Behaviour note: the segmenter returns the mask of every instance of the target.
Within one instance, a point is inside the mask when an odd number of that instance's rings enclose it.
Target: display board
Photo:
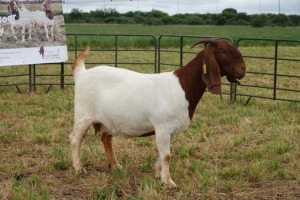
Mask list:
[[[65,29],[64,28],[64,20],[61,0],[47,0],[43,1],[31,0],[0,0],[0,66],[19,65],[32,64],[49,63],[64,62],[68,60]]]

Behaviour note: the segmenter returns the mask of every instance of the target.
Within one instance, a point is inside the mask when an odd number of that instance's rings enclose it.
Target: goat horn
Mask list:
[[[204,44],[202,43],[207,44],[209,43],[210,44],[215,44],[219,38],[209,38],[207,39],[203,39],[198,41],[194,43],[191,47],[192,48],[199,44]]]

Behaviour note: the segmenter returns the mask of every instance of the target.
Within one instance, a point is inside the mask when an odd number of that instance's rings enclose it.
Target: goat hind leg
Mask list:
[[[110,135],[106,132],[103,132],[101,139],[102,142],[104,146],[106,154],[109,164],[111,168],[121,168],[121,166],[116,159],[115,156],[112,146],[112,135]]]
[[[82,141],[84,138],[90,125],[89,123],[81,122],[75,122],[73,129],[73,131],[69,136],[70,143],[72,155],[72,160],[73,166],[76,172],[79,173],[83,172],[86,173],[85,169],[83,168],[80,156],[80,149]]]

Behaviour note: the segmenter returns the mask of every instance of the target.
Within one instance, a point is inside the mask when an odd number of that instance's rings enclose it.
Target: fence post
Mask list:
[[[180,69],[183,65],[183,36],[180,36]]]
[[[32,90],[32,69],[31,71],[32,66],[30,64],[29,67],[29,94]]]
[[[276,40],[275,43],[275,50],[274,65],[274,78],[273,93],[273,100],[276,100],[277,96],[276,95],[277,91],[276,87],[277,89],[277,70],[278,54],[278,40]]]
[[[61,62],[61,71],[60,76],[61,88],[64,89],[64,62]]]
[[[158,51],[157,60],[157,71],[155,72],[160,73],[160,65],[161,59],[160,54],[161,48],[160,50],[161,44],[161,38],[164,36],[161,36],[163,35],[159,36],[158,43],[158,48],[157,46]]]
[[[34,63],[33,68],[33,91],[36,92],[36,66]]]
[[[230,101],[235,102],[236,100],[236,89],[237,91],[236,83],[230,83]]]
[[[118,37],[116,34],[115,39],[115,67],[118,67]]]

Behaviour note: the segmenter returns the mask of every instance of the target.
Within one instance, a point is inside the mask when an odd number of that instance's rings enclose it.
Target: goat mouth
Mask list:
[[[232,83],[236,83],[240,85],[240,82],[236,80],[236,78],[227,76],[227,80]],[[243,78],[241,77],[242,78],[238,78],[239,79]]]
[[[242,72],[235,72],[233,78],[241,80],[239,79],[241,79],[245,76],[245,72],[244,71]]]

